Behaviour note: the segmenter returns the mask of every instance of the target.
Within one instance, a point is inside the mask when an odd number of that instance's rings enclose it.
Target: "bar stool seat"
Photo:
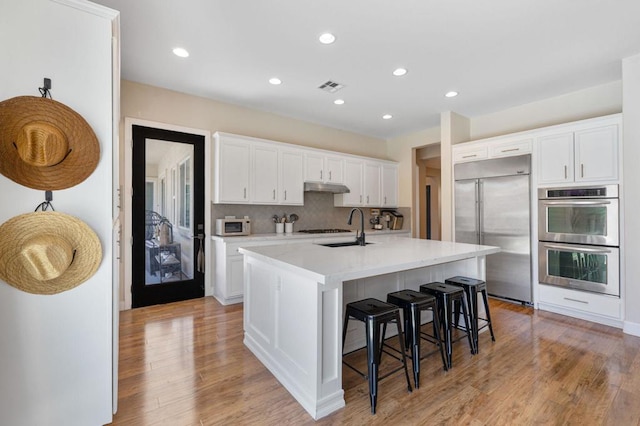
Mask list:
[[[472,335],[477,353],[479,349],[478,341],[479,339],[479,330],[488,326],[492,341],[495,341],[495,338],[492,326],[488,300],[486,282],[482,280],[460,276],[456,276],[445,280],[445,283],[461,287],[465,291],[472,331]],[[485,310],[486,318],[480,318],[478,314],[478,305],[477,294],[481,292]],[[479,320],[483,321],[483,325],[479,328]],[[458,304],[456,304],[455,311],[459,312]]]
[[[452,330],[454,323],[452,319],[454,301],[460,301],[463,309],[463,316],[465,324],[465,332],[472,355],[476,353],[470,330],[467,308],[465,301],[465,294],[463,288],[440,282],[433,282],[428,284],[424,284],[420,286],[420,292],[435,296],[438,304],[441,325],[443,330],[447,362],[447,367],[451,369],[452,363]]]
[[[343,327],[342,345],[344,351],[344,345],[347,333],[349,319],[353,318],[365,323],[368,373],[366,375],[342,359],[344,364],[365,378],[368,378],[371,407],[372,415],[376,410],[378,381],[404,368],[408,392],[412,391],[408,372],[401,321],[398,307],[373,298],[369,298],[346,304],[345,320]],[[403,365],[380,378],[378,372],[382,350],[385,345],[384,341],[386,326],[389,322],[397,324],[401,358],[397,358]],[[381,335],[380,327],[384,325],[384,331]]]
[[[430,295],[407,289],[390,293],[387,296],[387,302],[395,305],[399,307],[403,310],[403,317],[405,336],[405,347],[410,348],[411,351],[415,389],[419,388],[420,361],[422,359],[420,354],[421,338],[436,344],[442,359],[444,370],[447,371],[447,363],[444,352],[440,334],[440,324],[436,298]],[[433,313],[433,337],[425,333],[421,333],[421,311],[430,309]]]

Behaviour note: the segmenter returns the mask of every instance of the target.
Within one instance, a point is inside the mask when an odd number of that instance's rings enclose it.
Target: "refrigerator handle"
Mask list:
[[[482,224],[481,217],[482,208],[481,201],[481,184],[480,180],[475,180],[475,193],[476,215],[476,240],[479,245],[481,242],[481,229]]]
[[[484,224],[484,211],[483,204],[484,196],[483,192],[484,190],[484,186],[482,180],[478,180],[478,191],[477,195],[478,203],[478,244],[484,244],[484,234],[483,230]]]

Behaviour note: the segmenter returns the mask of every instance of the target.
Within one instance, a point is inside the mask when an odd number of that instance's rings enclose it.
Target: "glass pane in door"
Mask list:
[[[159,201],[148,200],[156,191],[147,191],[145,202],[145,285],[153,285],[191,280],[194,274],[192,217],[193,205],[191,190],[193,178],[192,173],[193,145],[181,143],[147,139],[145,149],[145,171],[147,180],[160,181]],[[163,207],[174,202],[178,210],[176,215],[172,215]]]
[[[587,235],[594,235],[607,236],[607,206],[550,206],[547,208],[548,222],[548,232],[553,233],[557,233]]]
[[[550,249],[547,251],[548,269],[549,275],[559,277],[603,284],[607,284],[607,255],[598,253],[585,253]]]

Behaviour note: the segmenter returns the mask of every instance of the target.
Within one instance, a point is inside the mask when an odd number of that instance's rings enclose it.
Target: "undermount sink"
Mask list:
[[[319,245],[327,247],[341,247],[358,246],[361,244],[360,243],[356,241],[350,241],[348,242],[341,242],[335,243],[319,244]],[[365,245],[368,245],[373,243],[365,243]]]

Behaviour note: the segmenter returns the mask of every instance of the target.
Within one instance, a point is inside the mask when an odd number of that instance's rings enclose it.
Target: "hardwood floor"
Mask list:
[[[377,414],[371,415],[366,381],[347,368],[342,369],[346,407],[316,423],[242,343],[242,305],[222,306],[212,297],[121,312],[120,329],[119,407],[113,425],[237,425],[316,424],[320,425],[455,424],[485,425],[580,424],[640,425],[640,338],[623,334],[621,330],[492,299],[491,309],[497,341],[492,343],[488,332],[480,335],[480,354],[472,356],[464,339],[454,344],[453,368],[444,373],[438,353],[422,360],[421,387],[408,394],[404,377],[401,372],[380,381]]]

